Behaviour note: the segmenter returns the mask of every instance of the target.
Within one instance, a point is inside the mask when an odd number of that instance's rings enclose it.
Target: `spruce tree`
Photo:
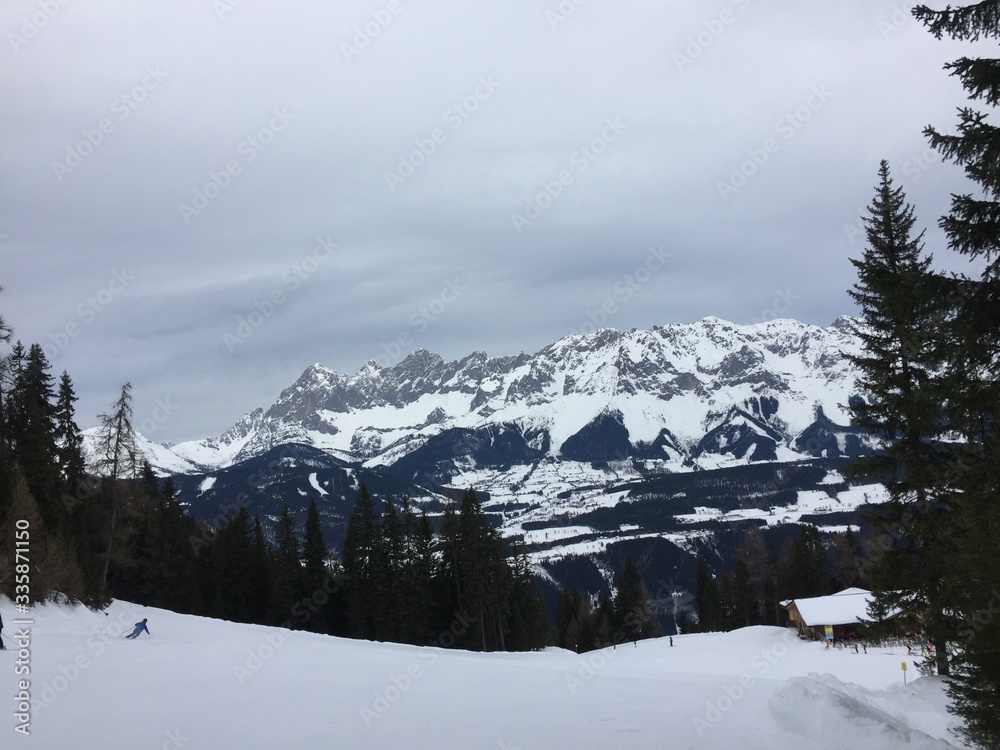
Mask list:
[[[57,465],[56,424],[53,381],[47,357],[39,344],[31,344],[15,382],[12,395],[13,409],[17,416],[16,428],[12,433],[16,459],[23,471],[29,487],[49,528],[54,531],[61,529],[64,515],[61,499],[61,482]]]
[[[278,621],[284,621],[290,617],[292,608],[302,595],[304,578],[300,557],[299,541],[296,533],[294,519],[286,503],[282,508],[275,530],[276,544],[274,586],[272,601],[275,616]]]
[[[217,531],[213,540],[211,555],[214,602],[213,614],[218,617],[238,622],[250,622],[257,607],[256,599],[261,594],[253,588],[253,577],[255,553],[246,509],[241,507],[228,515],[222,528]]]
[[[83,440],[81,432],[75,420],[75,403],[78,399],[71,378],[64,370],[60,379],[55,411],[55,435],[58,445],[57,451],[58,463],[65,492],[72,494],[76,492],[79,483],[84,477],[86,469],[83,453]]]
[[[723,617],[720,593],[717,585],[708,568],[703,556],[699,553],[697,557],[696,568],[696,580],[695,603],[698,615],[699,630],[703,632],[711,632],[723,629]]]
[[[978,186],[977,194],[952,195],[951,212],[940,220],[951,249],[980,263],[981,275],[962,284],[955,317],[948,328],[947,397],[949,426],[963,438],[960,454],[950,465],[955,478],[957,514],[956,551],[952,558],[954,595],[949,604],[962,620],[958,627],[961,650],[951,689],[958,713],[966,720],[965,738],[984,747],[1000,748],[1000,622],[995,614],[997,597],[995,582],[1000,578],[1000,552],[995,541],[1000,522],[997,494],[1000,483],[1000,437],[997,426],[1000,404],[1000,232],[1000,128],[990,123],[987,114],[968,106],[959,110],[958,132],[947,134],[929,126],[924,131],[933,147],[946,158],[963,167],[967,176]],[[1000,1],[988,0],[938,11],[919,5],[913,13],[935,36],[970,42],[1000,39]],[[964,56],[944,67],[959,79],[969,98],[993,108],[1000,104],[1000,59]]]
[[[273,571],[274,567],[273,555],[267,544],[259,516],[255,516],[252,534],[252,542],[253,548],[249,575],[252,587],[257,594],[251,604],[250,611],[254,622],[259,623],[273,622],[277,624],[284,622],[283,620],[269,620],[272,610]]]
[[[631,557],[627,557],[622,570],[618,578],[614,601],[615,623],[627,640],[635,641],[659,635],[659,628],[653,614],[648,590],[642,580],[637,567]]]
[[[376,540],[376,526],[373,500],[366,486],[362,484],[357,501],[347,522],[341,557],[344,571],[345,595],[349,633],[356,638],[372,638],[373,617],[372,610],[373,568]]]
[[[303,551],[304,572],[306,588],[310,591],[315,591],[323,586],[328,575],[328,569],[327,565],[328,551],[323,536],[321,521],[315,500],[311,500],[307,512],[304,530]]]

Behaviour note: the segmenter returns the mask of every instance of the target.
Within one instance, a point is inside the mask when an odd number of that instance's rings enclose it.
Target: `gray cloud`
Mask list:
[[[853,309],[847,294],[863,244],[847,230],[870,199],[879,159],[888,158],[928,229],[928,247],[953,268],[935,225],[951,193],[967,189],[959,171],[929,155],[920,130],[930,122],[947,129],[964,95],[940,67],[969,49],[936,41],[889,1],[776,7],[758,2],[588,2],[426,3],[176,3],[153,7],[123,2],[48,4],[21,0],[5,4],[0,23],[6,34],[0,80],[2,310],[19,339],[46,344],[56,370],[68,369],[80,390],[79,422],[91,426],[125,379],[133,380],[139,421],[168,398],[175,407],[151,437],[167,441],[219,434],[252,407],[268,403],[308,365],[318,361],[344,373],[407,348],[423,347],[454,358],[479,349],[494,355],[533,351],[563,335],[601,323],[624,330],[715,315],[745,324],[781,314],[822,325]],[[319,258],[316,242],[327,237],[339,247]]]

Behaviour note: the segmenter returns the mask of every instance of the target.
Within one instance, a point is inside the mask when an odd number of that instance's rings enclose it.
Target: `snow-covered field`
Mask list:
[[[918,678],[914,663],[904,653],[871,649],[867,655],[800,641],[781,628],[753,627],[727,634],[690,635],[642,642],[580,655],[561,650],[522,654],[484,654],[355,641],[189,616],[116,602],[104,613],[62,605],[37,605],[26,617],[31,619],[27,677],[15,675],[18,651],[0,653],[0,690],[9,702],[3,714],[4,748],[180,749],[375,748],[522,750],[637,748],[812,748],[939,749],[962,746],[950,736],[942,682],[935,678]],[[17,734],[19,679],[30,679],[30,737]],[[8,648],[18,628],[10,601],[0,598]],[[152,634],[130,642],[121,637],[145,616]],[[901,661],[909,661],[908,685],[904,686]],[[445,632],[438,643],[448,644],[452,634]],[[452,626],[456,631],[465,626],[459,617]]]

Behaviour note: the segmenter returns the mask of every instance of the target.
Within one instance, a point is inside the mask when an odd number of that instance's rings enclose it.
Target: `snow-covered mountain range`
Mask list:
[[[179,498],[193,515],[218,523],[237,504],[263,519],[275,519],[284,505],[302,522],[310,501],[317,501],[328,545],[337,551],[362,482],[380,498],[407,496],[433,519],[466,488],[475,488],[490,519],[506,538],[522,538],[541,578],[555,585],[577,585],[595,595],[607,587],[627,554],[645,560],[645,570],[693,586],[695,553],[721,568],[739,541],[734,529],[756,526],[773,531],[776,544],[796,533],[798,523],[813,523],[829,532],[859,525],[859,507],[885,499],[881,485],[845,481],[846,460],[872,450],[868,438],[851,426],[846,406],[855,394],[856,372],[844,355],[860,351],[850,318],[842,318],[825,328],[785,319],[744,326],[708,317],[698,322],[622,332],[607,329],[563,338],[535,353],[492,358],[478,351],[452,363],[421,349],[390,368],[371,362],[353,375],[341,375],[319,364],[311,366],[268,407],[254,409],[219,437],[170,445],[142,442],[148,459],[160,473],[173,475]]]
[[[855,373],[842,354],[859,349],[846,317],[825,328],[785,319],[743,326],[710,317],[692,324],[674,324],[627,332],[604,329],[584,335],[570,335],[535,353],[492,358],[479,351],[451,363],[426,350],[417,350],[391,368],[371,362],[353,375],[341,375],[319,364],[312,365],[268,407],[254,409],[219,437],[170,445],[147,444],[150,461],[161,473],[203,473],[233,465],[288,443],[306,444],[346,461],[372,467],[393,467],[424,480],[459,481],[468,470],[529,464],[544,459],[597,463],[634,460],[668,472],[766,460],[790,461],[809,456],[849,454],[864,449],[849,428],[845,406],[854,392]]]

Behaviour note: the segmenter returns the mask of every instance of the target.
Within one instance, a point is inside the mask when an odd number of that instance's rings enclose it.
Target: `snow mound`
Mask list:
[[[876,747],[883,750],[906,747],[911,750],[952,750],[953,744],[931,736],[911,726],[904,720],[876,706],[876,693],[860,686],[842,682],[833,676],[811,674],[790,679],[775,692],[769,703],[771,714],[781,728],[809,739],[825,750],[853,750],[859,747]]]

